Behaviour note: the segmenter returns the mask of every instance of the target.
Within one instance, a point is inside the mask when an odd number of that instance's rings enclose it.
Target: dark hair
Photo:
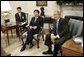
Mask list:
[[[34,10],[35,13],[35,11],[39,13],[38,14],[40,13],[39,10]]]
[[[18,9],[22,10],[21,7],[17,7],[17,11]]]

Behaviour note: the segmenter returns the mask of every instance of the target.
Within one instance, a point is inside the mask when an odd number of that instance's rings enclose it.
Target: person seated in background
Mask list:
[[[33,35],[38,33],[40,30],[42,26],[43,28],[43,19],[40,15],[39,17],[39,10],[34,10],[34,15],[36,16],[32,17],[32,18],[29,25],[30,27],[30,28],[27,33],[27,38],[24,45],[23,46],[20,51],[24,51],[26,47],[26,44],[30,45],[28,44],[30,43],[31,44],[30,47],[31,49],[33,46],[33,42],[32,44],[33,36]]]
[[[22,26],[24,30],[25,28],[26,24],[27,26],[26,22],[26,18],[25,13],[20,10],[22,10],[21,7],[17,7],[17,13],[15,15],[16,22],[21,28]],[[17,38],[19,35],[19,34],[18,30],[16,30]],[[22,25],[21,26],[22,23],[26,23]]]
[[[57,56],[58,52],[61,47],[62,44],[67,40],[68,40],[67,36],[69,36],[69,29],[68,25],[66,21],[60,17],[60,12],[59,11],[55,11],[54,14],[54,19],[55,21],[53,23],[54,28],[52,33],[46,35],[45,45],[49,46],[48,47],[48,49],[45,53],[44,51],[43,54],[53,54],[53,56]],[[54,52],[52,52],[52,46],[50,45],[54,44]]]

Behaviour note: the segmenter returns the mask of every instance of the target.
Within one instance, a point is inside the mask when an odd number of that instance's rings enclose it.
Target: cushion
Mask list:
[[[69,21],[70,31],[72,35],[83,35],[83,21],[76,20],[74,19],[70,19]]]
[[[21,38],[27,38],[27,31],[24,33],[23,34]]]
[[[36,39],[37,39],[37,35],[39,34],[35,34],[33,37]]]
[[[27,31],[24,33],[23,34],[21,38],[27,38]],[[36,39],[37,39],[37,35],[39,34],[35,34],[33,37]]]

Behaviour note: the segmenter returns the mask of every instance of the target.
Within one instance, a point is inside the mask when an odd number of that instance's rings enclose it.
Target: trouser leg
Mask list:
[[[51,38],[51,34],[47,34],[46,36],[45,45],[48,46],[48,50],[52,51],[50,50],[52,50],[52,45],[51,47],[52,43]]]
[[[60,38],[56,40],[55,39],[54,46],[54,54],[52,55],[57,56],[59,49],[60,51],[61,45],[63,45],[66,40],[67,42],[67,37],[63,37],[61,38]]]
[[[19,32],[17,28],[16,30],[16,32],[17,38],[19,36]]]
[[[37,33],[37,32],[32,29],[30,29],[27,33],[27,38],[25,42],[24,46],[26,46],[26,44],[32,43],[33,37],[33,35]]]

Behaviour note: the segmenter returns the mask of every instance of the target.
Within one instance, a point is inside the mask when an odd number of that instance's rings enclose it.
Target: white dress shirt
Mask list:
[[[21,13],[18,13],[20,17],[21,17]]]

